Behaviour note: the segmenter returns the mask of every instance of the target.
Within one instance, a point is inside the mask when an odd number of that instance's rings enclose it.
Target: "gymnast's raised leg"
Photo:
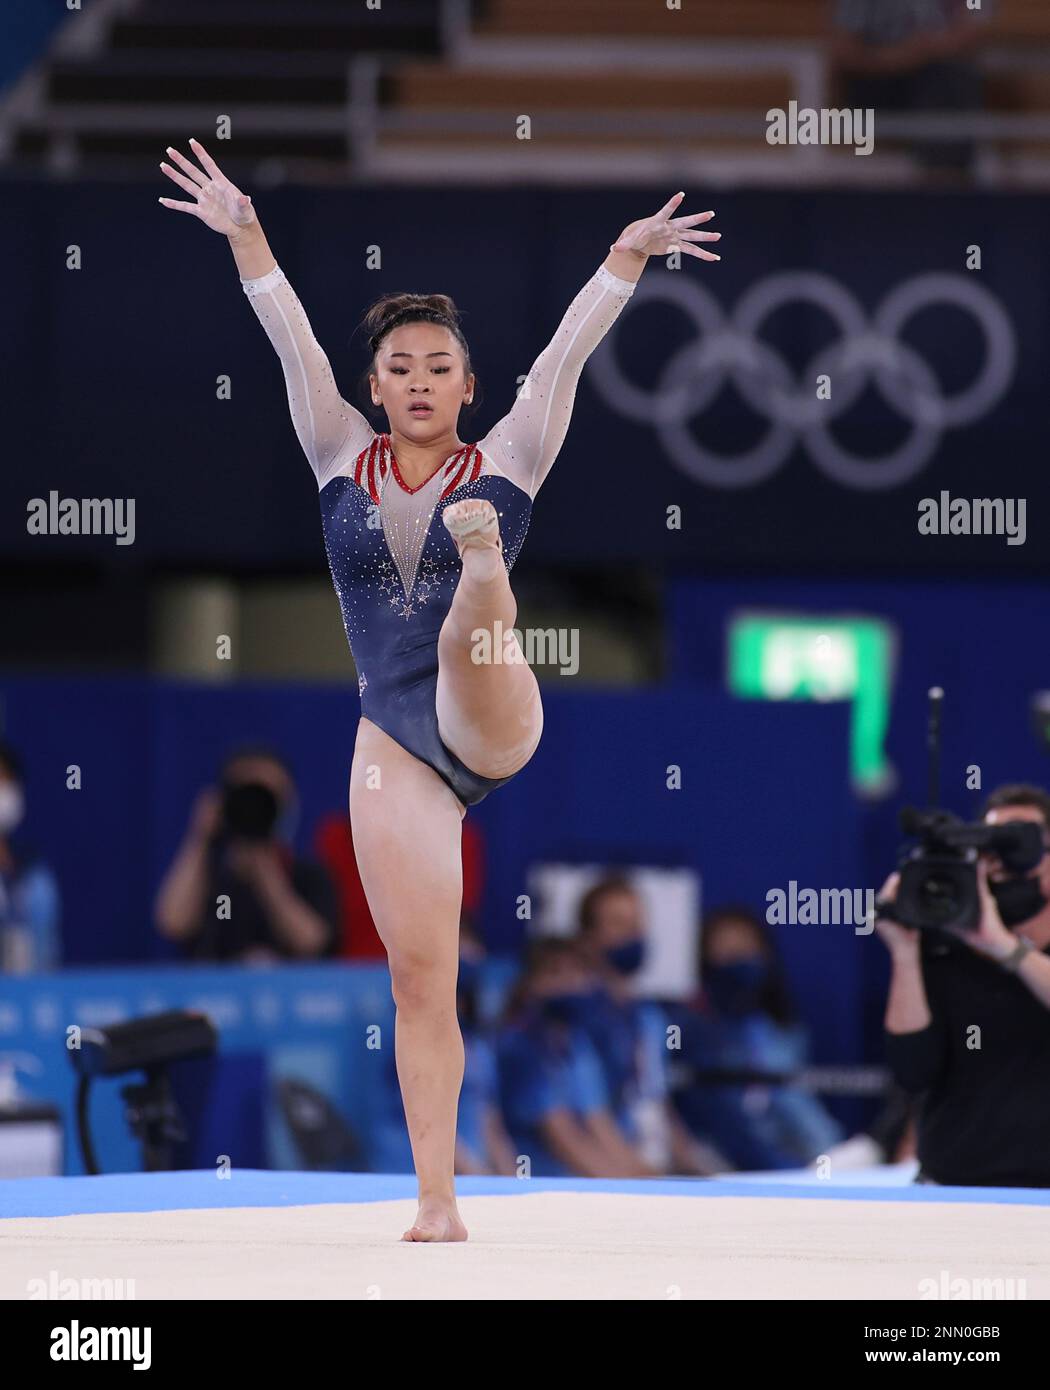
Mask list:
[[[517,605],[502,556],[496,510],[491,502],[477,497],[447,506],[442,518],[460,550],[462,571],[438,641],[439,667],[436,700],[439,733],[444,744],[474,772],[489,779],[510,776],[526,764],[538,745],[544,721],[538,683],[515,638],[503,641],[514,627]],[[488,646],[478,641],[479,634],[488,634]]]

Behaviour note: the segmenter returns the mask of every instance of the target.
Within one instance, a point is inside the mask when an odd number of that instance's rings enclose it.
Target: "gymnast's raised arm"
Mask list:
[[[191,147],[204,172],[171,146],[167,152],[183,173],[162,161],[161,170],[196,199],[191,203],[159,198],[164,207],[193,214],[208,227],[227,236],[246,293],[282,363],[293,427],[321,488],[371,441],[374,431],[365,417],[341,397],[327,357],[314,335],[300,301],[275,260],[249,198],[230,182],[197,140],[190,140]]]
[[[693,230],[699,223],[709,221],[715,214],[710,211],[680,218],[672,217],[685,195],[679,192],[655,215],[629,224],[610,248],[610,254],[572,301],[551,341],[536,360],[520,390],[513,408],[478,445],[504,474],[534,497],[558,454],[567,432],[578,381],[584,364],[620,314],[650,256],[677,250],[701,259],[717,261],[720,257],[692,243],[718,240],[721,234]]]

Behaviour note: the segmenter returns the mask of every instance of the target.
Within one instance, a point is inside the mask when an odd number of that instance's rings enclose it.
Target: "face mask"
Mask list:
[[[609,949],[604,952],[605,957],[617,972],[624,975],[630,975],[639,970],[645,958],[646,948],[644,940],[640,938]]]
[[[16,828],[23,818],[24,814],[24,795],[21,788],[17,783],[7,782],[0,785],[0,835],[6,835]]]
[[[580,991],[550,996],[542,1000],[541,1005],[544,1015],[560,1022],[574,1024],[583,1024],[590,1016],[597,998],[597,991],[592,990]]]
[[[754,957],[716,966],[709,966],[705,974],[705,987],[717,1009],[726,1013],[739,1015],[757,1011],[762,990],[768,979],[769,971],[767,963],[759,957]]]
[[[1004,925],[1011,928],[1037,915],[1046,905],[1048,901],[1039,884],[1038,879],[1031,877],[1023,877],[989,882],[989,887]]]

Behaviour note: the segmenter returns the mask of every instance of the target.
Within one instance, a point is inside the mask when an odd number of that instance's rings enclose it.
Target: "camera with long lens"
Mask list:
[[[1028,876],[1046,854],[1043,826],[1022,819],[989,826],[986,822],[968,823],[938,806],[941,721],[944,692],[939,686],[928,691],[928,811],[905,808],[899,817],[903,832],[918,839],[918,844],[905,849],[899,862],[899,886],[894,903],[876,903],[877,914],[910,928],[947,931],[977,929],[982,917],[977,865],[981,854],[997,856],[1007,877],[989,886],[1005,926],[1015,926],[1041,911],[1047,902],[1037,881]]]
[[[907,807],[900,816],[903,832],[918,837],[918,844],[906,851],[900,865],[899,885],[892,912],[882,912],[905,926],[929,930],[975,930],[980,923],[981,907],[977,875],[978,857],[982,854],[995,854],[1009,877],[1020,878],[1038,865],[1045,853],[1042,826],[1025,820],[994,825],[963,822],[960,818],[942,809],[922,812]]]
[[[278,798],[270,788],[260,783],[249,782],[227,783],[223,788],[221,830],[221,836],[255,841],[266,841],[272,837],[280,814]]]

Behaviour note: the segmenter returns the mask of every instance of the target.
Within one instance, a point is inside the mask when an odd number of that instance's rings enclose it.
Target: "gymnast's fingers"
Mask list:
[[[161,204],[173,210],[188,212],[198,216],[199,212],[198,205],[172,200],[159,196],[158,200]]]
[[[198,186],[203,187],[207,182],[206,176],[174,147],[166,147],[166,152],[194,182]]]
[[[194,183],[180,174],[169,165],[162,161],[159,166],[162,172],[185,191],[195,195],[199,193],[200,189],[200,185]]]

